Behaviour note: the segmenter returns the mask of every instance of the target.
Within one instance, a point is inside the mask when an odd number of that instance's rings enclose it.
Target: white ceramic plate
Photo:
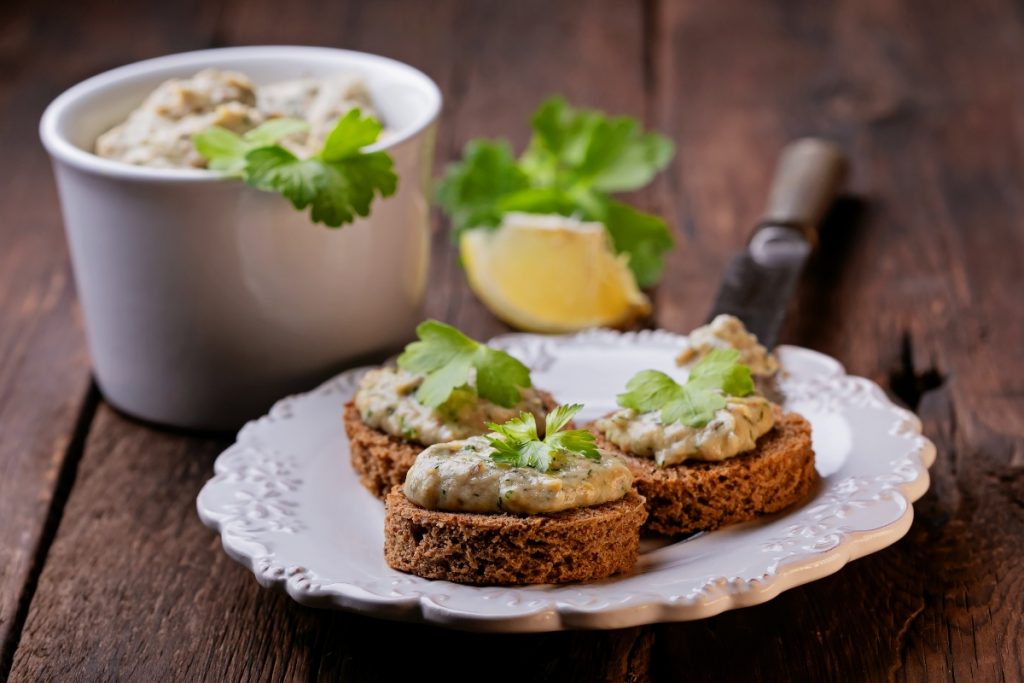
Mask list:
[[[428,622],[456,628],[502,632],[546,631],[576,628],[616,628],[649,623],[705,618],[729,609],[763,603],[789,588],[829,575],[848,562],[894,543],[908,531],[913,517],[912,503],[926,491],[935,450],[914,414],[892,404],[876,383],[846,375],[840,363],[822,354],[796,347],[779,347],[785,407],[809,418],[822,482],[811,499],[783,513],[671,544],[644,541],[639,563],[631,574],[595,583],[521,588],[473,587],[422,579],[389,569],[383,558],[383,505],[361,487],[349,463],[348,446],[341,419],[342,403],[350,398],[364,368],[345,372],[312,392],[282,400],[266,416],[243,427],[235,443],[216,460],[215,475],[198,495],[197,507],[204,524],[219,531],[228,554],[251,569],[262,586],[282,588],[301,604],[346,609],[381,618]],[[650,367],[678,374],[672,359],[681,346],[681,336],[659,331],[623,334],[601,330],[565,337],[509,335],[494,341],[532,367],[535,384],[551,391],[560,402],[584,402],[583,421],[612,410],[615,396],[634,372]]]

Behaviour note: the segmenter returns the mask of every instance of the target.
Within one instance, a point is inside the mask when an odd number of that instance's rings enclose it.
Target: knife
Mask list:
[[[726,268],[708,321],[721,313],[737,316],[767,349],[774,347],[791,298],[806,262],[817,242],[817,228],[844,181],[847,170],[847,159],[835,144],[816,138],[802,138],[787,145],[780,156],[765,211],[745,249],[733,258]]]

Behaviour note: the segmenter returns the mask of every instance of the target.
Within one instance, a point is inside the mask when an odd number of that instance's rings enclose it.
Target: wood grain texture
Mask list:
[[[677,132],[681,150],[674,207],[685,238],[671,277],[659,290],[658,321],[671,329],[684,330],[701,320],[703,305],[716,281],[705,278],[708,262],[719,263],[742,242],[767,192],[774,155],[790,137],[821,134],[844,143],[852,157],[852,191],[868,199],[834,214],[782,340],[817,348],[843,360],[851,372],[875,379],[920,413],[939,450],[931,491],[915,507],[917,521],[902,543],[846,568],[837,576],[789,593],[765,606],[659,631],[657,652],[667,659],[669,672],[685,665],[695,681],[734,676],[773,681],[782,670],[787,680],[1018,680],[1024,676],[1024,564],[1014,561],[1024,542],[1024,511],[1020,494],[1024,473],[1024,366],[1017,351],[1024,343],[1024,307],[1009,300],[1024,289],[1020,135],[1015,135],[1011,112],[1021,110],[1017,89],[994,86],[1022,58],[1021,23],[1011,4],[996,0],[930,12],[926,4],[873,0],[855,3],[778,5],[664,3],[657,24],[664,32],[657,85],[663,104],[656,125]],[[736,642],[756,643],[749,659],[729,660]]]
[[[0,142],[20,171],[0,179],[0,640],[16,646],[11,680],[393,680],[418,676],[441,648],[459,653],[449,679],[613,681],[652,672],[654,680],[1024,680],[1024,372],[1024,268],[1024,135],[1021,127],[1024,18],[1010,0],[934,5],[917,0],[763,2],[674,0],[509,3],[472,0],[274,3],[270,0],[131,4],[95,0],[66,7],[54,1],[5,5],[0,12]],[[768,604],[697,622],[615,632],[509,636],[464,634],[307,609],[260,588],[195,518],[194,499],[225,442],[151,430],[100,406],[80,450],[69,446],[87,385],[86,364],[47,165],[33,133],[39,110],[57,91],[99,70],[156,54],[215,45],[270,43],[332,44],[381,53],[415,64],[437,79],[447,97],[438,143],[438,163],[455,159],[466,140],[480,135],[508,137],[518,149],[526,140],[525,118],[542,96],[562,92],[574,102],[638,116],[674,137],[680,152],[672,167],[634,200],[667,216],[680,243],[655,294],[656,324],[680,332],[702,322],[724,265],[761,212],[777,153],[790,137],[819,133],[843,143],[852,158],[851,190],[862,198],[833,212],[782,338],[836,355],[852,372],[873,378],[918,412],[939,449],[931,491],[915,506],[916,520],[905,540],[822,581],[787,592]],[[436,225],[429,313],[483,337],[506,330],[470,294],[441,224]]]
[[[39,568],[38,560],[59,517],[59,489],[68,485],[71,470],[64,465],[88,386],[88,362],[80,327],[54,189],[49,178],[49,165],[34,133],[40,107],[57,92],[40,63],[34,63],[33,25],[27,17],[9,15],[7,5],[0,12],[0,143],[9,169],[0,176],[0,318],[0,679],[8,666],[16,634],[28,606],[24,598],[34,582]]]
[[[225,555],[216,536],[199,522],[193,502],[227,440],[201,439],[146,429],[102,406],[98,413],[56,541],[52,546],[16,656],[10,680],[178,680],[183,681],[414,680],[421,671],[452,666],[451,680],[479,679],[501,653],[530,653],[526,656],[502,656],[501,670],[487,673],[490,680],[622,680],[627,671],[642,671],[649,659],[641,653],[649,642],[637,631],[506,636],[452,632],[430,627],[379,621],[339,612],[302,608],[285,595],[262,590],[249,572]],[[448,652],[447,661],[437,661],[438,652]]]
[[[7,669],[43,555],[63,504],[64,489],[72,484],[76,462],[76,425],[86,430],[96,399],[89,399],[88,361],[49,162],[38,140],[36,129],[43,107],[62,90],[93,73],[149,55],[194,48],[207,42],[176,30],[184,4],[172,3],[153,13],[137,12],[108,1],[90,8],[106,21],[88,21],[89,7],[52,2],[32,3],[15,0],[0,7],[0,146],[8,159],[8,170],[0,179],[0,436],[0,678]]]
[[[74,487],[21,637],[11,679],[156,679],[171,671],[179,679],[236,680],[378,680],[413,676],[438,649],[453,646],[466,654],[464,672],[488,667],[496,648],[524,649],[534,654],[488,676],[493,680],[529,679],[535,672],[567,681],[643,679],[650,659],[651,629],[633,629],[612,633],[556,634],[507,638],[450,632],[428,627],[394,625],[352,616],[306,610],[259,589],[246,572],[223,555],[216,538],[196,518],[193,501],[224,443],[177,437],[134,424],[103,408],[91,431]],[[586,21],[582,3],[551,7],[542,2],[493,5],[471,2],[418,4],[386,2],[293,6],[285,10],[279,3],[226,3],[212,27],[207,12],[177,9],[178,40],[230,44],[300,42],[369,50],[408,61],[432,75],[450,96],[439,142],[438,161],[454,160],[469,137],[509,134],[519,146],[525,143],[527,116],[543,96],[561,90],[559,72],[549,70],[553,59],[565,73],[576,69],[587,88],[568,93],[581,101],[628,112],[631,99],[643,97],[640,76],[640,9],[608,1]],[[486,336],[505,330],[470,295],[446,233],[437,230],[429,314],[456,322],[473,335]],[[608,90],[591,90],[583,76],[582,54],[609,72]],[[503,27],[488,41],[456,41],[491,25]],[[130,500],[111,500],[103,492],[119,485],[132,489]],[[532,48],[515,62],[506,58],[524,42]],[[396,639],[404,644],[405,657],[396,662],[393,649]],[[168,19],[156,15],[139,21],[141,27]],[[578,40],[566,38],[574,24],[583,27]],[[538,74],[536,80],[522,79],[522,72]]]

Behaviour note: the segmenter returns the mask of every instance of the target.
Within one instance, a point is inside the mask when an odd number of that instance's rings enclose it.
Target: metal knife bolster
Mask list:
[[[749,331],[757,336],[758,340],[768,348],[774,347],[788,307],[806,261],[812,250],[810,242],[799,232],[788,227],[765,226],[755,234],[748,247],[734,257],[725,270],[709,319],[721,314],[733,315],[742,320]],[[758,240],[762,234],[772,235],[770,240]]]
[[[708,320],[720,314],[729,314],[740,318],[749,330],[768,348],[774,347],[788,307],[805,264],[816,243],[817,228],[843,181],[846,169],[845,157],[835,146],[822,140],[807,138],[789,144],[780,157],[764,215],[748,244],[727,266]]]

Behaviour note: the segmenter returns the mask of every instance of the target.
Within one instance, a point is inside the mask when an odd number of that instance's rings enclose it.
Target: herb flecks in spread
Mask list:
[[[290,135],[284,143],[300,157],[314,153],[321,147],[338,120],[351,109],[358,108],[371,115],[376,115],[366,84],[358,75],[346,74],[317,78],[304,78],[258,86],[242,73],[206,68],[189,78],[175,78],[163,82],[122,122],[101,135],[96,141],[95,150],[98,155],[136,165],[167,168],[207,167],[207,160],[193,147],[192,136],[216,125],[241,135],[266,122],[281,118],[301,119],[306,126]]]
[[[681,385],[664,373],[652,370],[642,371],[632,378],[618,400],[623,409],[597,421],[594,426],[612,443],[633,455],[653,458],[661,466],[677,464],[689,459],[719,461],[753,449],[758,438],[769,431],[775,424],[775,408],[766,398],[753,394],[754,387],[749,368],[738,362],[740,351],[716,348],[695,364],[686,383]]]
[[[722,314],[716,317],[711,323],[695,329],[688,335],[684,349],[677,358],[677,363],[683,366],[691,366],[716,348],[729,348],[739,350],[739,361],[749,367],[754,376],[769,376],[777,372],[779,366],[776,358],[764,346],[759,343],[756,336],[748,332],[742,322],[737,317]]]
[[[659,466],[675,465],[688,460],[720,461],[753,449],[758,438],[769,431],[775,424],[774,407],[760,395],[742,398],[730,397],[723,408],[717,411],[711,421],[701,428],[690,427],[680,422],[664,425],[656,412],[639,413],[631,409],[618,411],[598,421],[597,427],[609,441],[633,455],[653,458]]]
[[[431,446],[418,456],[406,479],[403,491],[410,500],[424,508],[464,512],[540,514],[600,504],[620,499],[631,489],[632,475],[619,457],[596,450],[591,437],[580,430],[561,431],[580,407],[568,405],[547,415],[547,433],[544,439],[539,438],[533,416],[524,416],[500,426],[494,434]]]
[[[371,371],[363,378],[355,397],[356,406],[365,424],[394,436],[426,445],[483,434],[489,429],[488,424],[505,422],[524,412],[541,417],[545,414],[541,394],[532,388],[528,368],[508,354],[467,337],[454,327],[429,319],[416,327],[419,341],[409,344],[398,360],[399,369],[385,368]]]
[[[507,353],[471,339],[452,326],[429,319],[417,327],[418,341],[409,345],[398,360],[399,367],[410,372],[425,374],[427,379],[418,387],[416,397],[427,407],[437,407],[448,400],[453,391],[469,382],[471,376],[475,371],[475,391],[481,397],[504,407],[511,407],[520,401],[520,390],[531,386],[529,370],[519,361]]]
[[[391,157],[383,151],[367,153],[361,149],[377,141],[382,129],[363,80],[347,73],[323,78],[305,78],[260,86],[255,85],[242,73],[206,69],[187,79],[170,79],[159,86],[124,121],[97,138],[95,149],[97,155],[136,165],[165,168],[207,168],[238,178],[259,189],[284,195],[298,210],[310,209],[311,220],[334,228],[354,221],[357,216],[368,216],[375,196],[386,197],[396,192],[397,180]]]
[[[643,188],[670,161],[675,151],[672,142],[663,136],[643,131],[637,121],[629,117],[610,117],[598,111],[575,109],[558,97],[544,102],[532,118],[533,137],[525,152],[516,160],[507,142],[480,139],[467,144],[462,161],[449,168],[438,190],[438,201],[451,218],[456,239],[464,230],[497,227],[506,213],[556,214],[604,224],[617,253],[628,254],[628,265],[640,287],[651,286],[660,278],[663,266],[662,254],[674,244],[664,220],[611,198],[611,194]]]
[[[355,405],[364,423],[373,428],[402,439],[426,445],[461,439],[486,433],[488,423],[509,420],[524,411],[543,417],[544,406],[540,395],[532,388],[520,389],[520,400],[511,407],[506,408],[478,396],[473,388],[474,378],[465,386],[456,388],[443,403],[435,408],[425,405],[416,398],[417,391],[424,381],[424,375],[393,368],[383,368],[369,371],[361,381],[355,397]]]

